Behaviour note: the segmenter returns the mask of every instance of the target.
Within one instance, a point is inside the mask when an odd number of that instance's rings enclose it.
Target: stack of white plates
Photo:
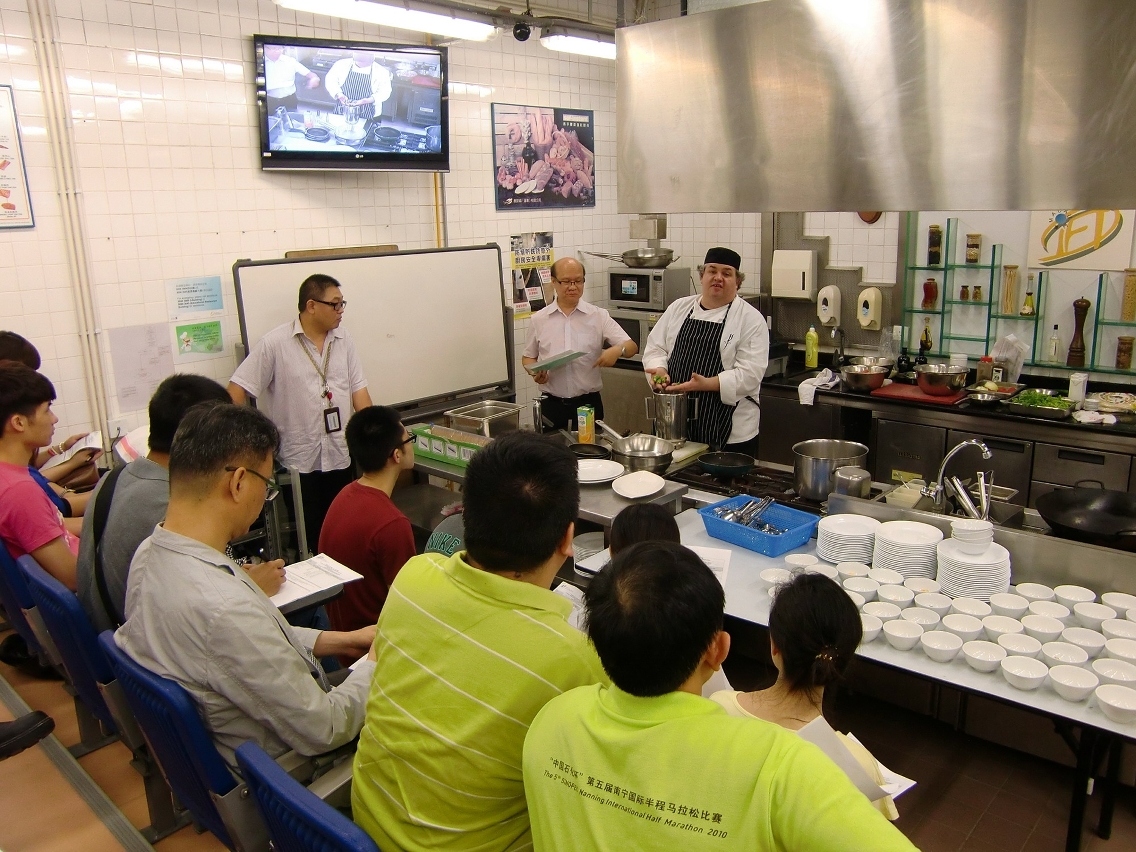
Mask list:
[[[881,524],[876,531],[872,561],[873,567],[890,569],[898,572],[906,578],[935,578],[937,564],[936,546],[943,540],[943,534],[937,527],[919,522],[905,521],[889,521]]]
[[[849,562],[870,563],[873,551],[874,533],[882,525],[874,518],[852,514],[828,515],[820,520],[817,531],[817,557],[831,563]]]
[[[1009,552],[999,544],[992,542],[982,554],[965,553],[954,539],[947,539],[938,544],[938,573],[936,577],[944,593],[953,597],[968,597],[987,602],[991,595],[1007,592],[1010,584],[1010,561]]]

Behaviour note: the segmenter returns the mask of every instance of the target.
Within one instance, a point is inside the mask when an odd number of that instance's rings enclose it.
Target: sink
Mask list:
[[[989,505],[988,519],[997,526],[1015,529],[1023,529],[1025,516],[1025,507],[1018,505],[1000,501],[992,501]],[[934,513],[938,513],[932,500],[923,496],[914,506],[915,510]],[[960,510],[948,515],[952,517],[970,517]],[[954,506],[952,501],[948,506]]]

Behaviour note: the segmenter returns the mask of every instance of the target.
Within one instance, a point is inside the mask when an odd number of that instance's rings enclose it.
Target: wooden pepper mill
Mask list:
[[[1090,301],[1082,297],[1073,302],[1075,320],[1074,325],[1074,331],[1068,353],[1066,365],[1070,367],[1084,367],[1086,350],[1083,331],[1090,305]]]

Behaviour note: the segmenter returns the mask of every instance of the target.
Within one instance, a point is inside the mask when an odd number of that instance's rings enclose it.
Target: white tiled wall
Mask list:
[[[284,10],[265,0],[54,0],[102,345],[111,395],[110,412],[129,428],[139,413],[117,411],[105,329],[166,320],[164,285],[171,278],[220,274],[226,286],[229,327],[236,323],[230,270],[235,259],[280,257],[288,249],[390,243],[409,249],[436,246],[431,175],[390,173],[263,173],[258,168],[251,34],[260,33],[415,42],[415,35]],[[616,252],[635,246],[627,237],[628,216],[615,212],[615,63],[552,53],[533,39],[523,44],[506,35],[486,43],[456,42],[450,52],[452,170],[446,177],[445,201],[451,245],[496,242],[507,248],[511,233],[553,230],[558,257],[584,250]],[[0,232],[0,297],[7,299],[1,325],[29,336],[44,356],[44,371],[58,384],[61,434],[91,425],[64,243],[25,0],[0,0],[0,82],[14,85],[38,226],[32,231]],[[598,202],[594,209],[573,212],[497,213],[493,206],[490,104],[494,101],[595,110]],[[711,244],[737,248],[750,275],[746,290],[756,290],[759,237],[758,215],[687,215],[671,217],[669,245],[693,266]],[[224,381],[235,365],[234,355],[193,363],[192,368]],[[589,298],[597,298],[605,261],[588,257]],[[580,18],[588,13],[585,0],[559,0],[551,5]],[[521,371],[518,390],[521,402],[531,397],[535,385]],[[596,3],[596,16],[614,18],[614,3]],[[524,320],[517,322],[518,353],[528,328]]]
[[[862,267],[864,283],[896,283],[896,261],[900,212],[887,212],[874,224],[868,225],[855,212],[826,212],[822,213],[805,213],[805,236],[828,236],[830,240],[829,264],[836,267]]]

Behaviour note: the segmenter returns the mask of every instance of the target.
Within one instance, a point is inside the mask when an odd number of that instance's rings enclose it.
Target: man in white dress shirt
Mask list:
[[[756,457],[760,415],[758,392],[768,363],[769,343],[768,325],[760,312],[736,294],[745,276],[740,272],[741,256],[726,247],[709,248],[700,271],[702,293],[674,301],[652,329],[644,350],[643,368],[653,386],[673,391],[685,391],[698,400],[698,417],[688,422],[689,439]]]
[[[285,55],[283,46],[266,44],[264,48],[265,60],[265,78],[267,110],[270,114],[275,112],[278,107],[283,106],[290,112],[298,110],[296,83],[297,75],[305,77],[309,89],[318,88],[320,81],[319,76],[307,68],[292,56]]]
[[[553,264],[551,271],[556,297],[555,302],[532,315],[527,343],[522,356],[522,364],[526,367],[565,352],[582,351],[584,356],[551,371],[538,371],[532,377],[546,392],[542,402],[542,414],[558,429],[571,429],[576,420],[579,405],[593,405],[598,420],[603,418],[601,367],[613,367],[620,357],[627,358],[637,353],[638,347],[615,321],[606,310],[582,301],[586,275],[581,264],[573,258],[562,258]]]

